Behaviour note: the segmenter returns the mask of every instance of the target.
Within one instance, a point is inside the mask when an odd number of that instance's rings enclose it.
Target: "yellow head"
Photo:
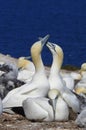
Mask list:
[[[18,60],[18,68],[26,68],[27,65],[29,65],[30,61],[25,59],[25,57],[20,57]]]
[[[56,96],[57,98],[60,94],[58,90],[59,89],[50,89],[48,93],[48,97],[51,99],[56,99]]]
[[[50,89],[48,93],[48,96],[50,100],[50,102],[53,108],[54,112],[54,116],[55,116],[56,104],[56,100],[60,94],[58,90],[56,89]]]
[[[41,53],[44,45],[46,44],[49,37],[49,35],[47,35],[39,41],[36,42],[32,45],[31,50],[31,55],[33,62],[35,65],[35,66],[40,63],[38,62],[41,62]]]
[[[63,58],[64,56],[62,48],[58,45],[53,43],[48,42],[47,45],[47,46],[51,52],[52,54],[55,58],[53,59],[55,59],[57,63],[59,68],[62,66]]]

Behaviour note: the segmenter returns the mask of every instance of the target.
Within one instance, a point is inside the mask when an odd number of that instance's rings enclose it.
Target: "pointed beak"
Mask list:
[[[53,43],[49,42],[48,41],[46,45],[49,49],[53,48],[51,49],[55,50],[55,45],[54,47]]]
[[[46,44],[50,36],[51,35],[46,35],[45,37],[40,39],[42,44],[42,47]]]
[[[52,108],[53,108],[54,119],[55,119],[55,115],[56,107],[56,100],[55,99],[51,99]]]
[[[56,108],[56,100],[55,99],[51,99],[51,103],[53,107],[54,112]]]
[[[24,58],[27,60],[31,59],[31,56],[28,56]]]

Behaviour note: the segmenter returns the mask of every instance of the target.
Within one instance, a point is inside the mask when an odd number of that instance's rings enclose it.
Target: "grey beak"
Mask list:
[[[56,101],[57,100],[53,99],[51,101],[53,109],[54,117],[55,120],[55,115],[56,105]]]
[[[27,60],[31,59],[31,56],[28,56],[24,58]]]
[[[50,36],[51,35],[46,35],[45,37],[40,39],[42,44],[43,47],[47,42]]]

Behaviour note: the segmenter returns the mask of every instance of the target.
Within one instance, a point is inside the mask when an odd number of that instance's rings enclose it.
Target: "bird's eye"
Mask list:
[[[53,49],[57,54],[56,47],[53,43]]]

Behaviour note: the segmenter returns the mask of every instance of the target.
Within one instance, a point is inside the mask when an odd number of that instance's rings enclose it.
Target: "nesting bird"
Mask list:
[[[86,97],[86,63],[84,63],[81,65],[81,69],[80,72],[82,76],[81,80],[76,84],[75,88],[75,92],[78,94],[82,95]]]
[[[49,93],[48,91],[48,96],[50,100],[54,113],[53,117],[54,115],[54,120],[57,121],[67,121],[69,118],[69,111],[67,103],[65,102],[61,96],[60,91],[59,93],[58,89],[50,89]]]
[[[62,99],[58,90],[56,89],[52,89],[48,91],[48,97],[44,97],[30,98],[26,98],[28,99],[24,100],[23,105],[24,112],[27,119],[31,120],[35,120],[35,121],[39,120],[40,121],[67,121],[69,117],[69,112],[68,107],[64,100]]]
[[[33,62],[35,66],[35,73],[32,80],[31,81],[31,82],[21,86],[21,87],[15,89],[9,92],[5,98],[3,100],[3,108],[17,107],[22,106],[22,103],[26,98],[31,97],[42,97],[46,96],[49,89],[49,83],[47,77],[45,73],[45,69],[41,58],[41,54],[43,47],[46,43],[49,37],[49,35],[46,36],[42,39],[41,40],[34,43],[31,48],[31,55]]]
[[[52,106],[49,104],[49,99],[45,97],[38,97],[36,98],[26,98],[28,99],[24,100],[23,105],[24,112],[27,119],[37,121],[54,121],[54,117],[53,110]]]
[[[65,81],[63,80],[61,74],[60,76],[60,71],[63,60],[63,54],[64,56],[62,48],[56,44],[54,44],[49,42],[46,44],[50,51],[51,51],[53,58],[52,66],[51,66],[49,78],[50,89],[58,89],[61,94],[61,96],[68,105],[70,107],[71,107],[74,112],[77,113],[80,111],[80,107],[78,98],[71,92],[73,91],[69,91],[71,90],[67,88],[66,85]]]
[[[18,60],[18,69],[19,67],[18,75],[17,79],[25,82],[26,83],[31,81],[33,76],[35,73],[35,67],[33,63],[34,62],[30,62],[32,61],[26,59],[26,57],[20,57]]]
[[[50,90],[48,92],[48,98],[38,98],[40,97],[34,98],[36,97],[30,98],[30,97],[25,100],[24,100],[23,104],[23,108],[27,119],[32,120],[50,121],[67,121],[69,118],[69,107],[71,107],[75,113],[78,113],[79,111],[79,102],[76,96],[66,87],[66,83],[65,82],[62,78],[60,74],[60,69],[62,64],[63,58],[63,52],[61,48],[57,45],[55,44],[51,44],[49,41],[46,45],[50,50],[51,51],[53,56],[53,60],[50,72],[49,79]]]

